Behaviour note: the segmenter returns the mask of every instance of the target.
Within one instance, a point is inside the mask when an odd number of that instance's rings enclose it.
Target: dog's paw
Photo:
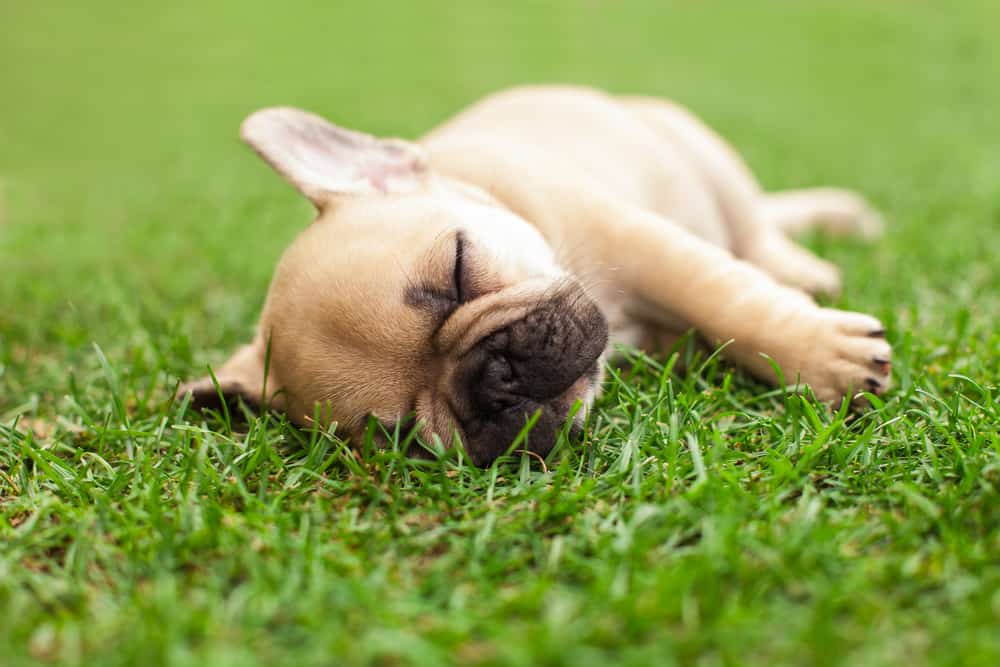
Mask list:
[[[802,190],[768,193],[763,200],[761,216],[784,234],[794,235],[810,229],[819,229],[828,234],[838,236],[857,236],[869,241],[880,237],[884,228],[884,222],[881,216],[864,197],[853,191],[840,188],[822,187]]]
[[[820,197],[823,205],[821,225],[825,231],[834,235],[857,236],[867,241],[871,241],[881,237],[884,231],[885,225],[883,217],[863,196],[852,191],[836,188],[827,188],[820,191]]]
[[[818,257],[781,234],[774,233],[764,238],[747,254],[746,259],[760,268],[781,284],[802,290],[812,295],[837,296],[841,289],[841,277],[839,269],[833,264]]]
[[[891,367],[891,347],[885,338],[885,328],[879,320],[868,315],[831,309],[819,309],[813,341],[803,340],[802,365],[799,380],[808,385],[819,399],[827,401],[838,401],[847,396],[855,402],[863,402],[861,392],[869,392],[876,395],[884,393],[890,387]]]
[[[862,199],[860,203],[858,211],[855,218],[855,225],[854,232],[861,238],[867,241],[873,241],[882,237],[885,229],[885,221],[882,215],[876,210],[870,206]]]

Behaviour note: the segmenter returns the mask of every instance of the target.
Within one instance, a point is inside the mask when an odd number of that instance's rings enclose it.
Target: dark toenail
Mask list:
[[[890,364],[890,360],[886,358],[880,357],[875,357],[874,356],[873,361],[877,364],[883,365]]]
[[[865,381],[868,386],[874,389],[878,389],[882,386],[880,382],[874,378],[868,377]]]
[[[868,333],[868,337],[877,338],[884,338],[886,334],[885,328],[873,330]]]

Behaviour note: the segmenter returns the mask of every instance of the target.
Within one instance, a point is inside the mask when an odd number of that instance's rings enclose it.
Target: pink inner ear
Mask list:
[[[247,118],[241,126],[241,136],[272,166],[320,208],[330,203],[332,197],[338,195],[363,195],[367,193],[405,193],[417,191],[424,186],[427,167],[420,146],[396,139],[381,139],[335,126],[315,115],[294,108],[276,107],[258,111]]]
[[[360,166],[360,176],[367,181],[380,193],[397,192],[408,192],[416,190],[418,185],[415,178],[424,168],[418,156],[407,156],[401,160],[386,160],[384,156],[378,155],[375,160],[370,160]]]

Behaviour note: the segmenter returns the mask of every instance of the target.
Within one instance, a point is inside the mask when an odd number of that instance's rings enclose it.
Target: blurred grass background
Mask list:
[[[888,215],[888,237],[876,247],[813,238],[811,244],[846,267],[844,305],[883,317],[896,347],[898,399],[885,419],[902,419],[893,469],[934,499],[940,480],[918,450],[929,427],[908,411],[917,384],[935,395],[956,396],[950,373],[964,373],[986,386],[997,386],[1000,264],[1000,3],[984,0],[613,2],[596,0],[424,2],[13,2],[0,2],[0,424],[21,415],[48,420],[113,410],[96,342],[117,370],[132,418],[157,423],[178,380],[224,358],[233,344],[249,337],[277,256],[309,218],[309,206],[236,140],[241,118],[263,105],[294,104],[371,133],[415,137],[486,92],[524,82],[572,82],[677,99],[713,125],[739,149],[768,188],[839,184],[865,192]],[[804,546],[783,542],[784,494],[801,492],[804,477],[757,492],[753,465],[741,480],[772,514],[761,519],[749,500],[715,509],[732,542],[694,546],[696,557],[757,548],[741,530],[744,521],[758,521],[761,565],[722,570],[722,578],[691,565],[663,571],[646,561],[654,547],[639,541],[636,576],[663,588],[609,608],[601,596],[617,589],[615,526],[599,522],[609,512],[629,517],[637,499],[581,494],[572,512],[604,542],[595,550],[575,533],[566,535],[561,598],[533,587],[532,545],[516,541],[535,524],[514,512],[500,518],[493,540],[509,540],[518,569],[469,558],[458,540],[434,562],[473,568],[421,578],[429,563],[409,535],[359,527],[335,512],[317,529],[328,544],[349,544],[317,581],[337,581],[344,609],[391,608],[391,613],[346,615],[332,644],[358,638],[409,655],[447,656],[460,662],[602,663],[618,651],[645,665],[655,655],[700,664],[739,664],[745,646],[760,664],[983,663],[990,629],[1000,623],[996,570],[995,481],[977,481],[987,506],[970,490],[957,491],[950,543],[927,561],[913,561],[908,551],[937,534],[918,530],[919,511],[874,510],[897,501],[845,490],[845,515]],[[289,622],[276,599],[290,605],[295,623],[328,610],[276,594],[256,599],[259,627],[247,635],[227,570],[272,593],[267,572],[293,567],[277,552],[252,553],[248,545],[271,521],[227,503],[224,486],[218,501],[232,532],[230,551],[153,544],[158,556],[136,557],[125,526],[97,572],[71,570],[76,541],[88,535],[89,501],[66,500],[61,491],[5,498],[7,552],[0,555],[0,627],[11,659],[135,662],[152,641],[152,663],[241,664],[256,655],[293,665],[322,661],[322,637],[291,634],[273,642],[269,630]],[[807,550],[806,579],[758,584],[771,553],[800,554]],[[362,577],[398,550],[414,570],[367,589],[337,576]],[[984,415],[956,398],[971,413],[945,412],[934,442],[959,428],[990,434]],[[417,489],[395,511],[432,524],[437,500]],[[15,516],[59,506],[41,536],[15,531]],[[88,602],[47,602],[46,592],[76,583],[102,592]],[[158,571],[168,579],[119,590],[108,562],[141,579]],[[430,642],[460,648],[437,654],[405,632],[432,627]],[[515,635],[544,613],[548,630],[521,644]],[[446,606],[456,580],[464,580],[467,613]],[[678,521],[690,533],[707,516],[690,508]],[[14,476],[18,453],[11,439],[0,470]],[[472,511],[464,530],[479,536],[489,518]],[[137,500],[125,513],[138,535],[148,525],[130,514],[148,507]],[[995,566],[990,575],[962,560],[965,553]],[[395,664],[392,653],[358,651],[379,664]],[[469,626],[495,642],[462,643]],[[79,642],[52,640],[62,621]],[[237,554],[245,554],[260,571],[241,571]],[[191,628],[199,622],[221,633],[208,638]],[[576,640],[598,648],[561,651]],[[646,618],[670,621],[658,633]],[[941,575],[964,566],[965,579]],[[844,483],[865,485],[845,471]]]

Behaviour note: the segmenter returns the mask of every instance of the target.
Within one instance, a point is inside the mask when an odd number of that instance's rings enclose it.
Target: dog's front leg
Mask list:
[[[871,316],[821,307],[802,292],[781,285],[755,266],[737,259],[725,250],[708,244],[671,221],[644,210],[607,202],[590,208],[588,218],[596,224],[591,231],[597,238],[603,236],[604,261],[616,268],[617,280],[637,298],[689,321],[712,345],[728,344],[723,353],[761,378],[775,383],[778,379],[768,357],[777,363],[789,387],[798,383],[809,385],[820,399],[834,400],[863,391],[880,393],[889,386],[890,352],[882,323]]]

